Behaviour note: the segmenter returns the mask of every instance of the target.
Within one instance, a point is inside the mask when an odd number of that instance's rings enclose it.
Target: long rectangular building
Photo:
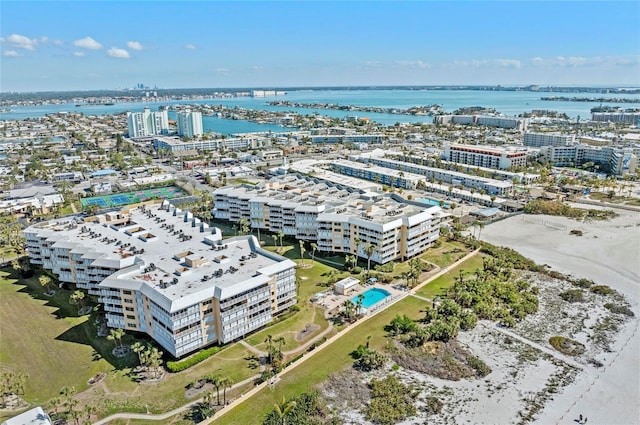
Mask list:
[[[68,282],[97,296],[105,311],[108,327],[147,333],[174,357],[181,357],[202,347],[217,343],[223,344],[242,337],[272,321],[273,317],[296,303],[295,262],[260,248],[257,240],[251,236],[239,237],[223,240],[219,229],[211,228],[188,212],[175,208],[166,202],[161,205],[143,206],[100,215],[85,221],[72,218],[39,223],[26,229],[25,233],[31,262],[51,271],[63,282]]]
[[[460,185],[474,190],[483,191],[490,195],[505,195],[510,193],[513,189],[513,185],[512,181],[497,180],[450,170],[432,167],[406,162],[377,155],[365,154],[352,156],[351,159],[366,164],[371,164],[390,169],[386,171],[380,171],[380,173],[385,174],[395,170],[420,175],[427,181],[442,183],[456,186]],[[343,173],[349,175],[372,180],[361,172],[356,172],[358,165],[352,162],[348,167],[354,171]],[[385,180],[383,183],[388,184]]]
[[[439,207],[417,206],[383,194],[363,193],[349,189],[341,189],[329,183],[320,183],[310,178],[304,179],[293,175],[273,179],[268,183],[254,187],[241,185],[214,190],[214,218],[237,222],[246,219],[252,227],[277,233],[281,231],[286,235],[317,243],[319,251],[354,254],[367,260],[366,246],[371,245],[375,249],[370,260],[380,264],[398,259],[403,260],[423,253],[439,236],[440,221],[443,215]]]
[[[451,162],[496,169],[506,169],[526,166],[527,154],[526,150],[518,150],[478,145],[467,145],[445,144],[443,156],[444,159]]]

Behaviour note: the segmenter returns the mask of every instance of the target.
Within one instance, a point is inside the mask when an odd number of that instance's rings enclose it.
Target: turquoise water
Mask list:
[[[381,289],[375,288],[371,288],[362,294],[364,297],[362,304],[363,308],[369,308],[374,305],[378,303],[391,295],[388,291]],[[353,304],[357,304],[360,296],[359,294],[358,296],[354,297],[350,300]]]
[[[348,115],[365,116],[384,125],[392,125],[398,122],[433,122],[431,117],[321,109],[280,107],[266,105],[270,100],[285,100],[302,103],[331,103],[341,105],[350,105],[405,109],[414,106],[440,104],[446,112],[452,112],[457,108],[471,106],[481,106],[495,108],[498,112],[509,115],[516,115],[536,109],[547,109],[565,113],[574,119],[579,115],[582,119],[591,118],[590,109],[601,104],[597,102],[565,102],[543,101],[539,98],[547,96],[574,96],[570,93],[562,93],[515,91],[436,90],[396,90],[392,89],[376,90],[357,89],[353,90],[320,90],[293,90],[283,96],[264,98],[243,97],[224,99],[192,100],[178,100],[154,102],[137,102],[76,108],[74,104],[70,103],[59,105],[40,105],[20,107],[11,107],[11,112],[0,114],[0,119],[20,119],[41,117],[47,114],[64,111],[69,112],[81,112],[87,115],[98,115],[120,113],[126,111],[143,111],[145,105],[156,111],[160,105],[200,104],[223,105],[229,107],[239,106],[244,108],[277,111],[290,111],[306,114],[317,113],[323,115],[342,118]],[[235,124],[223,123],[233,127],[232,133],[269,130],[252,130],[251,126],[270,126],[270,125],[212,118],[212,130],[216,132],[215,127],[216,120],[221,127],[224,120]],[[640,104],[640,94],[610,95],[598,93],[593,97],[623,97],[637,99]],[[592,95],[587,93],[576,93],[576,97],[586,97]],[[622,106],[631,107],[636,106],[630,104]],[[285,131],[282,127],[273,126]]]
[[[438,200],[436,200],[428,198],[419,198],[415,200],[417,201],[426,204],[434,206],[439,206],[440,204]],[[447,208],[451,205],[450,204],[445,202],[443,206]]]

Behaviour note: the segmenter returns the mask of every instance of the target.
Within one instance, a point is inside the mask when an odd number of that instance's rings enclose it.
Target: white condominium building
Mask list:
[[[502,169],[506,169],[516,167],[526,167],[527,151],[522,149],[517,150],[477,145],[457,145],[445,144],[444,148],[443,159],[451,162],[489,168]]]
[[[260,248],[256,239],[250,236],[222,240],[220,229],[212,228],[186,212],[172,206],[166,202],[161,205],[145,206],[97,216],[85,221],[74,218],[39,223],[25,230],[30,261],[52,271],[63,282],[72,283],[94,295],[104,307],[108,327],[147,333],[174,357],[181,357],[202,347],[216,343],[223,344],[245,336],[271,322],[276,315],[296,303],[295,262]]]
[[[163,135],[168,134],[169,125],[168,122],[168,114],[167,110],[151,112],[149,108],[145,107],[143,112],[127,112],[127,117],[128,133],[130,138],[146,137],[153,135]]]
[[[552,133],[547,133],[525,132],[523,142],[525,146],[530,147],[534,147],[553,146],[557,147],[566,146],[574,143],[575,138],[573,135]]]
[[[187,110],[177,112],[177,125],[178,135],[193,138],[203,135],[203,130],[202,113],[200,112],[191,111],[190,109],[185,109]]]
[[[417,188],[417,180],[411,176],[407,173],[417,175],[426,183],[430,182],[455,186],[461,186],[475,190],[482,191],[490,195],[505,195],[511,193],[513,186],[512,181],[499,180],[475,175],[466,174],[461,172],[426,166],[383,157],[377,155],[363,154],[350,157],[364,165],[350,161],[334,161],[333,170],[340,173],[373,181],[378,180],[385,184],[391,184],[391,177],[394,176],[396,187],[411,188]],[[386,169],[377,169],[374,176],[372,168],[365,169],[365,164],[372,164]],[[402,171],[404,175],[398,175]]]
[[[452,124],[471,125],[476,124],[482,126],[487,126],[501,128],[521,130],[525,130],[527,126],[527,120],[515,117],[498,116],[488,115],[438,115],[434,117],[434,124]]]
[[[640,112],[598,112],[596,113],[592,113],[592,121],[625,123],[637,125],[640,121]]]
[[[597,165],[600,171],[619,176],[635,173],[637,167],[638,159],[631,148],[618,148],[610,146],[592,146],[584,144],[577,144],[579,145],[558,147],[548,146],[542,147],[540,151],[550,163],[556,166],[566,166],[577,167],[588,162],[592,162]]]
[[[418,203],[404,202],[399,197],[370,193],[362,193],[349,189],[342,189],[329,183],[320,183],[310,178],[305,179],[294,176],[276,178],[266,184],[253,187],[242,185],[214,190],[214,217],[235,222],[246,219],[253,228],[263,229],[276,233],[281,231],[286,235],[317,243],[319,251],[354,254],[362,258],[368,258],[365,248],[370,244],[374,249],[370,259],[377,263],[385,263],[393,260],[411,258],[423,252],[439,237],[439,230],[442,214],[439,207],[430,207]]]

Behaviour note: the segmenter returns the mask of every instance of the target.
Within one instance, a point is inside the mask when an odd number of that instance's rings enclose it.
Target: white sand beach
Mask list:
[[[598,284],[607,285],[616,289],[625,296],[636,316],[623,326],[609,353],[601,353],[602,368],[585,367],[573,383],[560,391],[544,408],[536,418],[536,423],[575,424],[574,420],[581,414],[589,419],[588,424],[640,424],[640,333],[638,329],[638,320],[640,297],[640,214],[623,210],[615,210],[620,216],[605,222],[581,222],[560,217],[540,216],[517,216],[489,225],[483,230],[480,238],[496,245],[510,247],[540,264],[548,264],[552,269],[577,277],[591,279]],[[584,236],[574,236],[569,233],[573,229],[581,230]]]

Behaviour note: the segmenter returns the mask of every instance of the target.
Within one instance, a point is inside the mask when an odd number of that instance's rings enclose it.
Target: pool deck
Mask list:
[[[408,292],[395,288],[392,284],[386,285],[379,284],[365,285],[357,284],[345,295],[336,294],[331,287],[324,292],[326,295],[315,302],[315,304],[324,308],[325,308],[325,316],[327,316],[336,309],[340,307],[344,302],[353,298],[373,288],[376,288],[390,293],[390,295],[379,302],[368,308],[365,314],[369,314],[374,312],[381,307],[395,299],[399,296],[407,293]]]

